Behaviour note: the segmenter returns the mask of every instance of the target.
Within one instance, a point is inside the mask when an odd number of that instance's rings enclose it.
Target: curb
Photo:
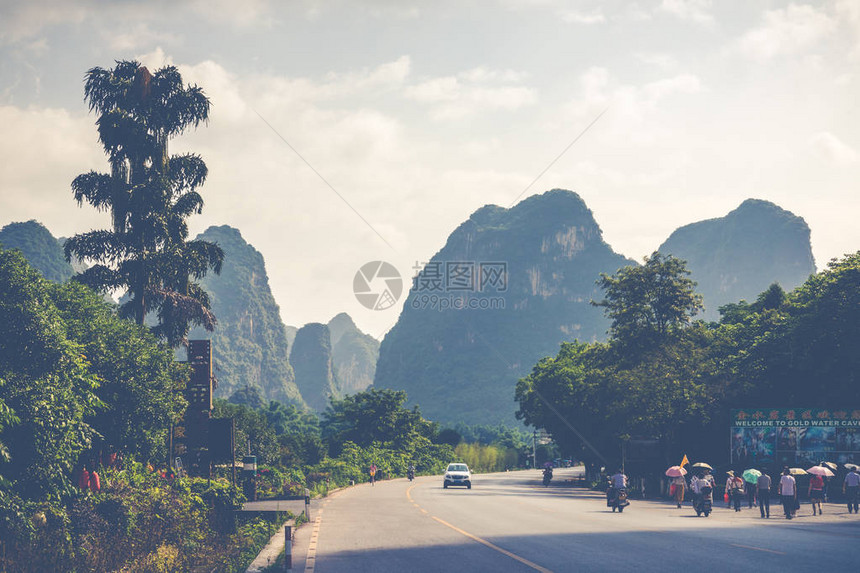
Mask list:
[[[270,539],[246,570],[246,573],[259,573],[271,565],[274,564],[281,552],[285,551],[285,530],[287,526],[294,527],[295,520],[291,519],[286,522]]]

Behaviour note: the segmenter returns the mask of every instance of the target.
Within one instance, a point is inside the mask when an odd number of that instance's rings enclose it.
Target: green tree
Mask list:
[[[227,400],[232,404],[243,404],[255,409],[259,409],[263,408],[265,404],[260,394],[259,390],[255,387],[250,386],[246,386],[235,391]]]
[[[645,256],[643,266],[629,266],[619,269],[615,275],[602,274],[598,284],[605,290],[605,299],[591,302],[596,306],[604,308],[604,312],[611,321],[611,334],[614,340],[626,344],[651,344],[663,340],[689,324],[698,311],[703,308],[703,297],[695,292],[695,282],[688,278],[689,273],[683,260],[655,252],[650,257]]]
[[[287,405],[276,401],[271,401],[264,412],[269,423],[276,433],[279,446],[281,463],[287,467],[305,464],[317,464],[324,458],[327,452],[326,447],[322,439],[318,416],[314,414],[303,410],[292,404]]]
[[[250,453],[257,456],[258,463],[263,464],[275,463],[278,459],[280,451],[276,434],[263,411],[255,409],[245,404],[235,404],[217,398],[213,402],[213,418],[235,418],[235,452],[237,459],[241,460],[242,456],[247,454],[250,446]]]
[[[210,102],[198,86],[185,86],[177,69],[169,65],[153,73],[135,61],[120,61],[113,69],[93,68],[86,75],[85,94],[91,111],[97,112],[99,138],[109,159],[110,173],[89,172],[78,176],[72,183],[73,193],[79,204],[86,202],[111,214],[112,228],[76,235],[67,241],[64,248],[67,261],[73,256],[96,263],[76,278],[81,282],[103,292],[126,288],[130,298],[120,307],[120,314],[142,325],[147,314],[156,312],[159,324],[152,330],[174,347],[184,340],[191,325],[200,325],[212,331],[215,322],[206,293],[196,282],[210,270],[220,272],[223,253],[217,245],[200,240],[188,241],[187,217],[202,211],[203,200],[197,189],[206,181],[207,169],[202,159],[196,154],[168,155],[168,140],[208,120]]]
[[[739,407],[751,403],[766,403],[775,407],[787,407],[801,404],[807,407],[829,408],[844,402],[846,396],[854,395],[860,378],[860,357],[856,351],[860,342],[860,252],[831,262],[826,270],[810,277],[805,283],[784,297],[781,305],[772,290],[765,291],[740,320],[724,318],[723,329],[732,334],[735,344],[726,360],[726,366],[736,381],[731,394],[732,407]]]
[[[52,300],[52,285],[28,265],[20,252],[0,250],[0,402],[3,421],[0,425],[0,443],[5,444],[6,461],[0,460],[0,475],[11,482],[15,491],[23,497],[48,500],[56,499],[72,490],[69,477],[79,454],[88,447],[94,434],[86,419],[94,415],[100,403],[95,392],[99,382],[97,376],[90,372],[81,346],[68,338],[63,318]]]
[[[375,442],[386,444],[395,448],[404,448],[416,435],[431,439],[435,432],[435,424],[422,418],[417,406],[410,410],[403,407],[407,399],[406,391],[372,389],[339,399],[332,399],[329,408],[322,414],[322,432],[331,452],[339,453],[343,443],[350,441],[361,447],[366,447]]]
[[[88,288],[74,282],[52,287],[52,299],[65,326],[67,337],[79,345],[86,358],[88,370],[99,378],[100,383],[95,392],[102,403],[87,420],[99,435],[98,445],[142,459],[164,459],[167,432],[171,422],[180,416],[186,405],[182,392],[188,377],[187,367],[175,361],[172,352],[157,341],[150,331],[118,316],[114,308]]]

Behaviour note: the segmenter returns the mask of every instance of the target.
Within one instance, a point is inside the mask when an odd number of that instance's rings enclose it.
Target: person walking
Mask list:
[[[674,498],[677,504],[677,508],[681,508],[685,496],[686,482],[684,476],[676,476],[672,481],[672,485],[674,488]]]
[[[858,497],[860,497],[860,473],[858,473],[858,469],[855,465],[846,476],[843,485],[843,493],[846,494],[849,513],[858,513]]]
[[[748,505],[748,510],[756,506],[757,483],[751,483],[744,480],[744,486],[747,497]]]
[[[100,491],[101,486],[100,481],[100,476],[94,468],[90,474],[89,485],[91,492],[96,493]]]
[[[814,517],[816,514],[816,506],[817,506],[819,516],[822,512],[821,503],[824,497],[824,480],[821,475],[813,474],[810,477],[808,492],[811,501]]]
[[[778,491],[781,499],[786,519],[792,519],[795,508],[796,484],[795,478],[791,476],[788,468],[786,467],[783,471],[780,479]]]
[[[78,482],[78,487],[84,492],[88,490],[90,486],[90,475],[87,469],[87,465],[84,465],[79,475]]]
[[[743,479],[735,475],[733,471],[728,472],[729,477],[726,483],[726,491],[729,492],[730,498],[730,504],[734,505],[734,510],[738,513],[741,509],[741,500],[744,493],[744,483]]]
[[[763,518],[769,518],[770,502],[770,493],[772,482],[770,476],[763,472],[757,479],[756,485],[757,491],[758,503],[762,519]]]
[[[377,472],[377,468],[375,464],[376,463],[372,463],[369,469],[370,479],[372,486],[375,486],[375,476]]]

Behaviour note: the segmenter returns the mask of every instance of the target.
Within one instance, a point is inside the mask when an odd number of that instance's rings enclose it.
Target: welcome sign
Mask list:
[[[785,465],[805,467],[824,461],[843,463],[860,461],[860,409],[745,409],[731,410],[731,462],[756,466]]]

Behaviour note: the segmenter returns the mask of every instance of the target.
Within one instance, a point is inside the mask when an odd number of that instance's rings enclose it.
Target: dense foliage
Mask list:
[[[176,493],[154,485],[154,478],[132,459],[160,461],[165,455],[166,430],[185,405],[180,393],[187,377],[186,368],[174,362],[171,350],[158,343],[149,331],[121,318],[100,296],[78,283],[53,284],[40,276],[17,251],[0,250],[0,535],[6,555],[15,559],[3,564],[10,571],[108,570],[110,563],[138,557],[146,564],[151,552],[166,552],[180,560],[188,558],[187,549],[177,543],[180,531],[200,531],[201,540],[210,534],[205,518],[212,506],[186,492]],[[102,451],[124,453],[128,472],[120,475],[103,469],[103,492],[92,497],[80,493],[74,485],[79,469]],[[140,544],[143,538],[157,545]]]
[[[528,424],[548,429],[556,440],[591,463],[610,465],[619,461],[622,444],[644,439],[658,441],[660,463],[676,463],[683,453],[717,463],[726,461],[725,435],[730,409],[766,404],[770,407],[796,406],[828,408],[856,395],[860,364],[856,350],[860,341],[860,253],[830,263],[829,268],[786,295],[778,285],[771,285],[752,305],[743,301],[723,307],[721,323],[679,321],[671,334],[656,339],[650,329],[632,337],[627,329],[617,329],[608,343],[564,343],[556,356],[541,360],[517,385],[518,416]],[[661,281],[641,280],[625,286],[619,279],[631,276],[628,269],[605,283],[618,288],[606,291],[614,309],[624,314],[626,305],[636,308],[648,300]],[[688,292],[678,292],[678,304],[685,307],[691,299]],[[686,273],[682,266],[675,266],[674,279],[683,279]]]
[[[13,531],[6,529],[0,543],[6,545],[0,553],[0,568],[11,572],[112,571],[129,570],[151,573],[201,570],[235,572],[243,571],[276,530],[282,520],[281,516],[241,518],[234,513],[244,499],[226,480],[180,479],[170,482],[138,463],[126,463],[123,469],[105,468],[101,470],[101,492],[76,492],[70,495],[65,506],[33,501],[21,504],[16,508],[20,514]]]
[[[288,489],[294,492],[307,487],[317,493],[324,493],[329,488],[369,480],[368,468],[375,463],[379,471],[377,479],[404,476],[409,465],[414,464],[420,473],[440,473],[455,457],[453,446],[439,438],[436,425],[421,417],[417,408],[407,409],[403,407],[406,400],[405,392],[370,390],[332,401],[321,419],[294,406],[273,402],[262,408],[216,400],[214,416],[233,417],[236,421],[237,457],[250,451],[255,454],[263,471],[265,490],[272,495],[282,494]]]

